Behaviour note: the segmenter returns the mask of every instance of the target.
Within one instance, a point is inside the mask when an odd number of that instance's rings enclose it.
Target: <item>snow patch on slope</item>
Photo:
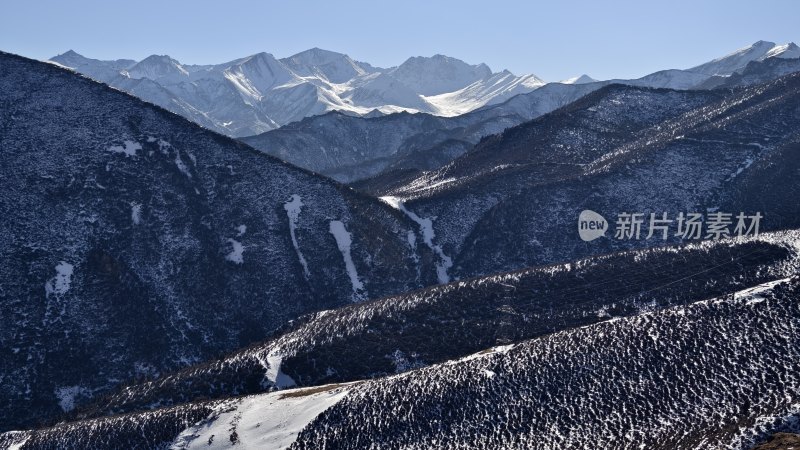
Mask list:
[[[433,228],[433,221],[429,218],[422,218],[413,212],[407,209],[400,198],[391,196],[379,197],[382,201],[406,214],[410,219],[419,225],[423,240],[428,247],[438,256],[440,261],[436,264],[438,281],[442,284],[448,283],[451,280],[447,271],[453,264],[451,258],[445,254],[441,246],[433,244],[433,240],[435,236]]]
[[[229,238],[227,242],[231,244],[232,249],[226,256],[226,260],[230,261],[237,264],[242,264],[244,260],[243,259],[243,255],[244,247],[242,243],[231,238]]]
[[[108,147],[107,151],[115,153],[120,153],[124,154],[128,157],[136,156],[138,150],[142,150],[142,146],[139,142],[129,140],[125,140],[122,145],[113,145]]]
[[[746,304],[753,304],[762,302],[766,299],[766,295],[779,285],[790,281],[792,277],[787,277],[760,284],[752,287],[735,292],[733,296],[734,300],[744,300]]]
[[[56,272],[56,276],[45,283],[46,296],[55,295],[61,295],[65,293],[69,290],[74,269],[73,265],[63,261],[61,261],[55,268]]]
[[[282,372],[281,368],[283,356],[274,351],[267,355],[266,362],[266,377],[272,384],[274,386],[280,389],[296,386],[296,382],[289,376]]]
[[[332,385],[326,390],[322,387],[318,387],[276,392],[246,397],[240,400],[232,407],[226,402],[212,418],[186,430],[173,442],[171,449],[220,449],[233,447],[244,449],[262,449],[279,450],[288,448],[296,440],[298,433],[320,414],[343,399],[350,391],[345,387]],[[235,444],[230,436],[235,436]]]
[[[595,82],[599,81],[585,74],[570,78],[560,81],[560,83],[565,84],[583,84]]]
[[[131,202],[131,219],[134,225],[137,225],[141,223],[141,214],[142,204],[137,202]]]
[[[77,397],[83,396],[87,397],[91,395],[91,391],[81,386],[75,385],[77,386],[70,386],[57,388],[54,392],[59,401],[59,405],[63,411],[68,412],[75,408],[75,402]]]
[[[353,289],[353,300],[361,300],[366,297],[363,284],[359,279],[351,254],[351,250],[352,238],[350,233],[346,229],[343,222],[334,220],[330,222],[330,226],[329,230],[336,240],[337,246],[342,254],[345,264]]]
[[[310,278],[310,273],[307,262],[300,250],[296,235],[297,222],[302,209],[303,204],[300,195],[294,194],[289,201],[284,204],[284,209],[286,210],[289,221],[290,234],[291,240],[301,265],[302,265],[306,279]]]
[[[182,159],[180,155],[180,152],[176,151],[175,158],[175,163],[180,172],[184,174],[187,178],[192,178],[192,176],[187,166]]]
[[[774,57],[786,59],[800,58],[800,47],[793,43],[786,43],[788,44],[777,45],[768,51],[766,55],[762,59]]]
[[[13,435],[12,439],[14,442],[6,450],[19,450],[23,449],[25,445],[30,438],[30,434],[28,432],[14,431],[9,431],[2,434],[6,437]]]
[[[516,95],[530,92],[544,85],[544,81],[533,75],[516,76],[507,71],[503,71],[474,82],[456,91],[435,95],[422,97],[426,102],[436,106],[435,113],[442,116],[453,116],[460,115],[484,106],[500,103]]]

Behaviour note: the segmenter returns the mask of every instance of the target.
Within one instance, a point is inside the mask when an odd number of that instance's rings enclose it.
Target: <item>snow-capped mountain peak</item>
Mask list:
[[[584,84],[599,81],[585,74],[582,75],[570,78],[560,81],[560,83],[565,84]]]
[[[183,77],[188,75],[188,71],[177,61],[166,55],[151,55],[128,69],[124,72],[131,78],[136,79],[146,78],[154,80],[166,77]]]
[[[299,76],[310,77],[321,77],[332,83],[345,83],[350,80],[376,71],[377,70],[368,64],[357,62],[345,54],[322,49],[316,47],[280,60]]]
[[[492,71],[486,64],[470,65],[458,59],[439,54],[430,57],[412,57],[390,72],[393,77],[425,96],[441,94],[458,90],[474,82],[492,76]]]
[[[63,53],[52,58],[49,60],[62,66],[70,68],[88,77],[104,81],[119,75],[120,71],[124,70],[136,64],[136,60],[123,59],[104,61],[85,57],[72,50]]]
[[[260,101],[269,91],[277,86],[299,81],[298,77],[286,66],[269,53],[261,52],[238,61],[224,70],[224,75],[243,95]]]
[[[793,42],[791,42],[786,44],[773,46],[773,48],[769,50],[763,59],[773,57],[789,59],[794,58],[800,58],[800,48]]]
[[[75,67],[86,63],[86,62],[90,60],[71,49],[63,53],[52,58],[51,57],[51,61],[57,62],[60,64],[71,67]]]
[[[139,62],[131,60],[103,61],[84,57],[71,50],[50,60],[170,110],[215,131],[235,137],[254,135],[312,116],[335,110],[363,116],[371,112],[390,113],[401,111],[424,112],[447,116],[460,114],[488,104],[501,102],[514,95],[538,88],[543,82],[532,75],[516,76],[506,71],[494,75],[486,64],[471,65],[455,58],[442,55],[410,58],[398,67],[383,69],[353,59],[345,54],[317,48],[313,48],[279,60],[271,54],[264,52],[214,65],[186,65],[166,55],[153,55]],[[445,96],[431,101],[425,96]]]
[[[788,58],[796,58],[800,57],[800,49],[793,43],[778,45],[773,42],[760,40],[750,45],[739,49],[729,54],[692,68],[687,71],[708,75],[727,76],[745,67],[749,62],[758,61],[773,57]]]

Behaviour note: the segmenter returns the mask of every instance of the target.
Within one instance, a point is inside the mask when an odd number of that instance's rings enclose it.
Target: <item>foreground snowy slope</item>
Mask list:
[[[203,402],[162,409],[143,414],[111,417],[92,421],[61,424],[52,428],[35,432],[10,432],[0,434],[0,449],[52,449],[75,448],[109,449],[113,448],[140,449],[168,448],[175,449],[222,449],[227,448],[280,450],[288,448],[296,440],[298,433],[319,414],[346,396],[357,383],[290,390],[211,402]]]
[[[194,400],[252,393],[299,384],[305,386],[356,380],[396,373],[464,356],[482,349],[606,320],[691,302],[792,275],[800,268],[798,232],[768,234],[756,240],[723,242],[635,251],[458,282],[303,317],[271,339],[218,360],[196,366],[150,381],[127,387],[75,412],[70,418],[82,418],[147,409],[155,405],[165,406]]]
[[[299,432],[318,415],[345,397],[355,384],[342,384],[300,389],[247,397],[223,403],[208,419],[185,430],[172,443],[171,449],[225,449],[233,446],[238,448],[280,450],[288,448],[296,439]]]
[[[726,297],[570,330],[514,345],[498,347],[468,358],[383,379],[362,383],[305,428],[291,449],[333,449],[398,448],[412,449],[595,448],[600,442],[604,449],[746,449],[769,433],[790,426],[800,412],[800,378],[797,369],[800,358],[800,280],[795,278],[743,290]]]
[[[0,429],[32,424],[71,409],[125,381],[183,367],[265,338],[269,332],[301,314],[413,289],[437,282],[431,252],[416,236],[416,226],[404,216],[376,200],[359,195],[348,188],[275,159],[231,139],[202,129],[178,116],[56,66],[0,52],[0,256],[5,262],[0,270],[0,352]]]
[[[397,448],[420,449],[596,448],[599,442],[607,449],[748,449],[777,431],[793,431],[800,411],[800,378],[796,369],[800,354],[800,281],[796,276],[754,286],[713,299],[566,330],[526,341],[490,348],[467,357],[381,379],[343,385],[273,393],[238,399],[190,404],[148,412],[62,424],[47,429],[0,434],[0,444],[25,449],[85,447],[104,448],[126,447],[221,448],[360,449]]]

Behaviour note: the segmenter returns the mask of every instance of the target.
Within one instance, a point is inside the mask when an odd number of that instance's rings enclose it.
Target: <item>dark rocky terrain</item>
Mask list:
[[[178,369],[259,341],[288,320],[307,313],[422,287],[437,282],[430,251],[413,238],[417,227],[403,214],[337,183],[279,161],[241,143],[203,129],[175,115],[56,66],[1,53],[0,64],[0,256],[5,262],[0,270],[0,399],[0,429],[33,425],[126,381]]]
[[[797,171],[800,167],[800,72],[760,85],[730,91],[683,91],[659,90],[613,85],[601,89],[561,109],[487,139],[440,170],[430,172],[384,194],[397,197],[417,218],[432,220],[433,243],[452,261],[451,277],[466,277],[654,244],[652,239],[624,240],[605,238],[588,243],[581,241],[576,231],[578,214],[585,209],[596,211],[613,224],[620,212],[668,214],[673,220],[682,212],[763,213],[762,230],[798,227],[799,203],[785,200],[798,196]],[[667,242],[677,242],[674,227]]]
[[[754,448],[754,450],[795,450],[800,449],[800,435],[789,433],[776,433],[769,441]]]
[[[762,240],[716,243],[635,251],[458,282],[303,317],[272,339],[221,359],[123,389],[71,414],[72,419],[127,412],[203,399],[255,393],[274,388],[276,374],[281,373],[302,386],[353,381],[397,373],[465,356],[495,345],[501,345],[607,320],[689,303],[791,275],[800,268],[796,232],[767,235]]]
[[[456,117],[439,117],[423,113],[399,113],[371,118],[364,118],[335,112],[309,118],[254,136],[241,138],[241,140],[258,149],[296,165],[321,173],[343,182],[352,182],[384,173],[390,174],[403,169],[419,172],[436,169],[451,161],[485,137],[532,119],[573,101],[607,83],[568,85],[553,83],[526,94],[516,96],[504,103],[490,106]]]
[[[301,432],[291,449],[346,448],[475,449],[517,448],[694,449],[748,448],[776,430],[769,419],[794,413],[800,394],[800,378],[797,371],[800,345],[800,280],[795,279],[722,298],[560,332],[548,336],[494,349],[464,359],[354,386],[343,399],[321,414]]]
[[[159,447],[194,448],[254,445],[278,417],[261,416],[253,427],[251,408],[334,390],[338,398],[306,421],[291,448],[445,448],[595,448],[598,442],[608,449],[749,449],[777,433],[795,430],[800,386],[797,368],[800,320],[799,279],[790,277],[732,292],[716,298],[572,328],[507,345],[493,347],[466,357],[375,380],[303,391],[288,391],[282,398],[269,394],[239,399],[193,403],[134,414],[85,420],[42,429],[0,435],[0,445],[14,444],[26,449],[74,448],[146,448]],[[303,414],[286,406],[284,414]],[[262,421],[269,424],[263,433],[257,430]]]

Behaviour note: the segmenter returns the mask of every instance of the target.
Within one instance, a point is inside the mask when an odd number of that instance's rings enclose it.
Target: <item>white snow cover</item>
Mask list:
[[[412,57],[399,66],[386,69],[373,67],[366,63],[355,61],[347,55],[315,48],[280,60],[264,52],[215,65],[197,66],[183,64],[165,55],[153,55],[141,61],[110,62],[86,58],[72,51],[53,57],[52,61],[170,110],[213,130],[236,137],[258,134],[307,117],[335,110],[365,115],[376,109],[384,113],[404,111],[425,112],[447,116],[459,114],[487,104],[499,103],[513,95],[537,89],[543,82],[533,75],[516,76],[507,71],[493,73],[486,64],[471,65],[452,57],[437,55],[430,57]]]
[[[782,58],[787,59],[796,58],[800,58],[800,47],[793,43],[786,43],[788,44],[777,45],[771,49],[765,56],[764,59],[772,57]]]
[[[142,150],[142,146],[139,142],[129,140],[125,140],[122,145],[112,145],[106,150],[115,153],[120,153],[124,154],[129,157],[136,156],[138,150]]]
[[[176,165],[180,171],[182,173],[188,178],[192,178],[192,176],[187,166],[182,159],[180,155],[180,152],[176,151],[175,162]]]
[[[296,386],[296,382],[289,376],[282,372],[281,368],[283,356],[274,351],[269,353],[265,362],[267,371],[266,374],[267,379],[276,387],[280,389]]]
[[[8,436],[13,434],[17,440],[6,449],[8,450],[21,450],[30,438],[30,435],[24,432],[18,431],[10,431],[3,434]]]
[[[142,204],[137,202],[131,202],[131,218],[134,225],[136,225],[140,224],[141,220],[141,212]]]
[[[353,289],[353,297],[355,301],[366,297],[363,284],[359,279],[351,254],[351,250],[352,238],[350,233],[346,229],[343,222],[334,220],[330,222],[329,231],[334,236],[338,248],[342,254],[345,264]]]
[[[61,295],[65,293],[69,290],[74,269],[73,265],[63,261],[61,261],[55,268],[56,272],[56,276],[45,283],[46,296],[55,295]]]
[[[531,74],[518,76],[507,71],[493,72],[484,64],[471,65],[457,59],[441,55],[410,58],[396,68],[379,68],[351,59],[348,55],[314,48],[280,60],[265,52],[214,65],[196,66],[183,64],[165,55],[153,55],[139,62],[129,60],[105,61],[86,58],[72,51],[53,57],[51,61],[175,112],[207,128],[235,137],[259,134],[302,119],[334,110],[366,115],[378,111],[386,114],[403,111],[424,112],[445,116],[459,115],[483,106],[500,103],[518,94],[530,92],[544,85],[544,81]],[[725,56],[687,70],[660,71],[638,80],[629,80],[644,86],[689,89],[713,75],[726,76],[742,68],[749,62],[775,57],[784,58],[800,58],[800,49],[793,43],[777,45],[771,42],[760,41]],[[561,81],[570,84],[592,83],[593,79],[584,75]],[[124,145],[115,147],[126,152]]]
[[[74,409],[76,397],[89,395],[91,392],[84,387],[76,385],[76,386],[59,387],[55,389],[55,394],[59,401],[59,405],[63,411],[68,412]]]
[[[785,283],[791,280],[791,277],[788,277],[764,283],[742,290],[738,291],[734,293],[734,299],[744,299],[749,304],[759,303],[765,300],[765,295],[774,289],[775,286]]]
[[[440,261],[436,264],[438,281],[443,284],[448,283],[450,280],[447,270],[452,267],[452,259],[444,253],[442,247],[434,244],[433,240],[435,236],[432,219],[426,218],[422,218],[406,208],[403,202],[400,198],[392,196],[379,197],[383,201],[394,208],[399,210],[406,214],[409,218],[418,224],[425,244],[439,257]]]
[[[226,255],[226,260],[230,261],[237,264],[242,264],[244,260],[243,259],[243,255],[244,247],[242,243],[231,238],[227,240],[231,244],[232,248],[231,252]]]
[[[582,84],[595,82],[599,80],[597,80],[585,74],[570,78],[560,81],[560,83],[565,84]]]
[[[307,262],[300,250],[296,235],[297,222],[303,206],[302,200],[300,196],[294,193],[289,201],[284,204],[284,209],[286,210],[289,221],[290,237],[300,263],[302,265],[306,279],[310,278],[310,273]]]
[[[437,95],[423,96],[425,101],[436,107],[436,114],[444,116],[453,116],[463,114],[486,105],[490,105],[500,103],[516,95],[530,92],[544,85],[544,81],[533,75],[516,76],[510,72],[504,71],[475,81],[464,87],[455,91]]]
[[[744,47],[722,57],[689,69],[689,71],[711,75],[728,76],[747,65],[750,61],[762,61],[765,59],[774,57],[783,58],[795,58],[800,57],[800,48],[793,43],[778,45],[773,42],[763,41],[759,41],[749,46]]]
[[[172,444],[171,449],[221,449],[226,448],[279,450],[288,448],[296,439],[298,433],[321,413],[337,403],[348,394],[347,385],[332,385],[325,387],[316,387],[282,391],[246,397],[236,401],[232,408],[228,402],[208,421],[202,422],[184,431]],[[231,441],[230,437],[235,430],[238,442],[234,445]]]

